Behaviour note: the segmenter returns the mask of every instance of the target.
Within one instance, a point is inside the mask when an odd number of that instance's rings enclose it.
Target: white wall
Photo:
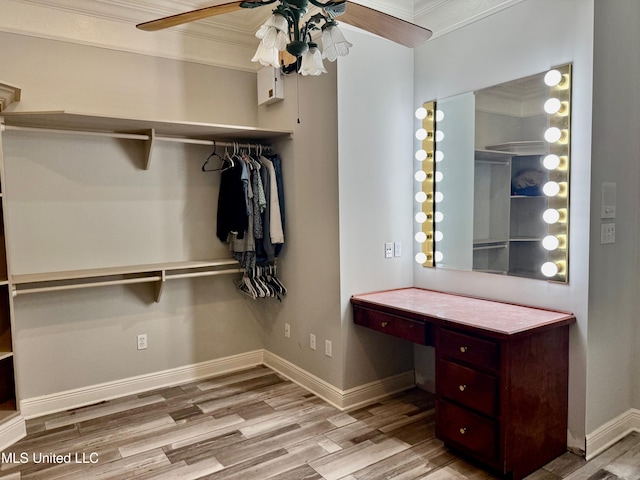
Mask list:
[[[348,57],[338,60],[338,121],[340,192],[340,276],[344,377],[344,388],[349,388],[394,374],[412,369],[412,344],[354,325],[349,300],[353,294],[412,285],[412,219],[408,213],[412,211],[413,125],[413,51],[371,35],[349,30],[344,33],[354,45]],[[384,243],[400,241],[403,247],[402,257],[384,259]]]
[[[569,285],[471,272],[414,267],[416,286],[474,295],[526,304],[572,311],[577,316],[578,324],[572,328],[570,360],[569,425],[572,446],[584,448],[587,370],[586,355],[588,309],[590,176],[593,31],[593,0],[530,0],[517,4],[492,16],[430,41],[416,49],[415,106],[426,100],[448,97],[543,71],[555,65],[574,62],[572,116],[572,177],[570,239],[571,257]],[[432,353],[425,349],[416,349],[416,369],[423,369],[425,378],[432,374]]]

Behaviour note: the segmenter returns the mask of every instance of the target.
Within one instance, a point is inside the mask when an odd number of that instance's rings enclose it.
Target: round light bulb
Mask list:
[[[436,131],[435,138],[436,142],[440,142],[444,140],[445,136],[444,132],[440,131]]]
[[[442,202],[444,200],[444,196],[443,193],[438,191],[438,192],[435,193],[435,202],[438,203]]]
[[[547,277],[552,277],[558,274],[559,270],[559,268],[557,264],[553,262],[547,262],[542,265],[541,270],[542,274]]]
[[[547,250],[549,251],[553,251],[557,249],[558,248],[560,243],[558,238],[557,237],[552,235],[548,235],[543,238],[542,243],[543,247]]]
[[[440,231],[435,231],[434,236],[436,242],[439,242],[443,240],[444,236],[442,232]]]
[[[421,149],[416,152],[415,157],[416,160],[422,162],[427,159],[428,154],[427,153],[425,150]]]
[[[417,222],[421,224],[425,223],[427,219],[427,217],[426,213],[422,212],[418,212],[415,216],[416,223]]]
[[[443,253],[439,251],[436,251],[435,254],[434,258],[437,263],[442,262],[444,257]]]
[[[553,170],[557,169],[560,165],[560,159],[557,155],[553,154],[549,154],[551,155],[547,155],[544,159],[543,162],[544,167],[549,170]]]
[[[438,222],[438,223],[443,221],[444,219],[444,214],[441,212],[436,212],[435,215],[435,221]]]
[[[420,203],[424,203],[427,199],[427,194],[424,192],[418,192],[415,196],[415,198],[416,202]]]
[[[428,135],[428,133],[426,129],[421,128],[416,131],[416,135],[415,135],[418,140],[422,141],[426,139]]]
[[[555,127],[550,127],[545,131],[544,136],[545,140],[549,143],[555,143],[559,141],[562,137],[562,132],[559,128]]]
[[[441,162],[444,158],[444,154],[443,152],[438,150],[435,155],[435,161],[437,162]]]
[[[561,110],[562,106],[562,104],[560,100],[556,98],[549,98],[544,104],[544,109],[547,114],[551,115],[556,114]]]
[[[562,80],[562,73],[559,71],[554,69],[549,71],[545,74],[544,81],[547,86],[552,87],[557,86]]]
[[[422,120],[426,118],[428,114],[427,108],[421,107],[417,109],[415,113],[415,117],[420,120]]]
[[[427,238],[427,237],[426,233],[422,232],[418,232],[417,234],[416,232],[415,238],[416,242],[421,243],[422,243],[426,242]]]
[[[445,116],[444,112],[441,110],[437,110],[436,113],[436,122],[440,122],[440,121],[444,120]]]
[[[544,211],[543,216],[543,220],[548,224],[554,224],[558,222],[560,218],[560,212],[555,209],[551,208]]]
[[[440,171],[436,171],[435,174],[435,182],[440,182],[443,180],[444,176],[442,172]]]
[[[423,182],[426,180],[427,176],[426,172],[425,172],[421,170],[416,172],[414,177],[417,182]]]
[[[557,182],[551,181],[544,184],[543,188],[543,192],[546,196],[553,197],[557,196],[560,192],[560,186]]]
[[[419,264],[423,264],[427,261],[427,257],[425,253],[419,252],[415,257],[415,261]]]

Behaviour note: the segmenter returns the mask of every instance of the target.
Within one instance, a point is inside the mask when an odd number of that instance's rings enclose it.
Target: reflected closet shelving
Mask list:
[[[541,242],[547,231],[547,226],[544,222],[542,216],[547,207],[547,199],[541,191],[542,178],[546,175],[541,163],[544,152],[538,151],[519,152],[486,149],[475,151],[474,231],[473,260],[473,270],[534,278],[544,278],[535,267],[545,262],[546,254]],[[516,189],[518,179],[529,172],[537,176],[538,186],[525,189]]]

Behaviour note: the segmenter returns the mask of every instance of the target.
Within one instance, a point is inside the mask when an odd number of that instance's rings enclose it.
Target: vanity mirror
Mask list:
[[[426,103],[415,114],[422,121],[415,136],[421,143],[416,154],[418,170],[414,178],[419,185],[417,190],[416,241],[421,245],[416,261],[422,265],[478,271],[561,282],[568,282],[568,237],[571,87],[571,65],[564,65],[541,73],[480,90]]]

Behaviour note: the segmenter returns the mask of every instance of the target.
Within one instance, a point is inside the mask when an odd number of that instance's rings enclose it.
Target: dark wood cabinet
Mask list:
[[[354,323],[420,344],[435,346],[436,376],[436,436],[448,446],[480,462],[492,470],[517,480],[536,470],[566,451],[567,435],[569,329],[576,318],[571,314],[413,288],[353,296]],[[422,330],[415,324],[423,324]]]

